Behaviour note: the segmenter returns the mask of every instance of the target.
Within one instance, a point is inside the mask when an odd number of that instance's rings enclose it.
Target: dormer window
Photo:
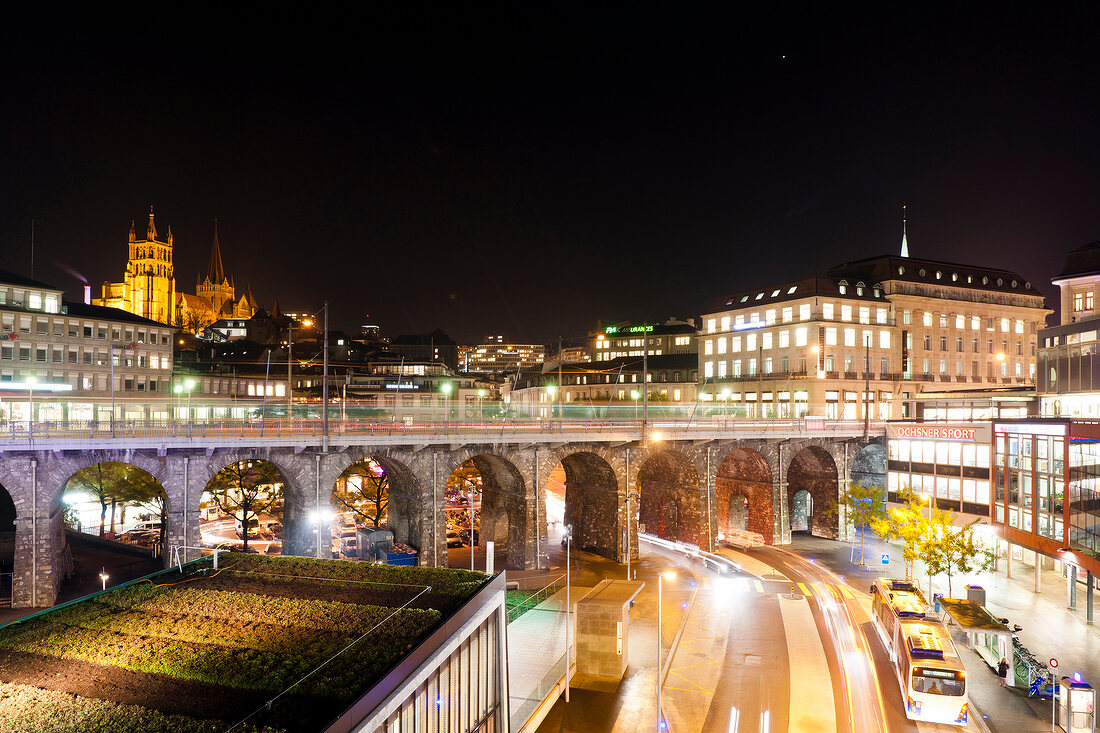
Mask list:
[[[838,284],[838,289],[840,294],[844,296],[847,292],[848,283],[844,280],[841,280]]]

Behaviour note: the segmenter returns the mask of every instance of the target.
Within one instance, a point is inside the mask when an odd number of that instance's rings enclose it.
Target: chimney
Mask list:
[[[83,302],[86,306],[91,304],[91,289],[90,285],[83,285]]]

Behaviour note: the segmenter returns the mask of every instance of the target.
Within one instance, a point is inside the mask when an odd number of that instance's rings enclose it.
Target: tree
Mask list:
[[[163,489],[154,477],[146,471],[136,467],[125,464],[118,464],[124,466],[122,479],[115,488],[115,496],[118,500],[129,504],[133,504],[145,509],[158,517],[161,526],[160,533],[160,544],[163,549],[167,543],[167,498]]]
[[[212,501],[225,513],[242,525],[243,549],[247,552],[250,522],[275,505],[282,497],[282,476],[273,464],[260,460],[241,460],[224,467],[213,478],[206,488]]]
[[[912,579],[913,562],[921,557],[921,544],[927,532],[927,521],[924,517],[923,500],[910,489],[904,488],[898,493],[903,502],[900,506],[887,508],[884,516],[871,521],[871,528],[877,535],[888,541],[901,542],[903,555],[906,565],[906,579]]]
[[[980,521],[976,519],[957,530],[953,526],[953,512],[947,511],[935,510],[928,525],[928,531],[922,542],[921,556],[927,567],[930,579],[941,574],[946,574],[948,579],[948,598],[953,595],[952,578],[955,573],[984,572],[992,566],[993,553],[985,547],[984,542],[975,536],[974,526]]]
[[[387,517],[388,501],[388,479],[384,468],[372,459],[357,462],[347,469],[337,482],[332,496],[344,506],[368,520],[377,528],[383,526]]]
[[[864,538],[866,529],[871,526],[873,522],[880,521],[886,518],[886,488],[878,485],[866,486],[856,482],[850,482],[840,495],[839,505],[845,509],[846,522],[858,530],[862,527],[864,531],[859,531],[860,537],[860,564],[864,564]]]
[[[74,490],[83,490],[93,495],[100,504],[101,508],[101,518],[99,530],[99,537],[104,536],[108,504],[117,501],[115,493],[116,488],[126,480],[126,469],[130,467],[125,464],[114,462],[104,462],[88,466],[76,472],[67,482],[67,486]],[[112,511],[112,532],[114,519]]]

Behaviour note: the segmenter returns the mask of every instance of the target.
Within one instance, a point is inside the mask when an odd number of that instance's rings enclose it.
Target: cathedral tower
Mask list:
[[[214,222],[214,235],[206,278],[198,284],[196,294],[210,301],[215,317],[221,317],[226,311],[226,302],[230,303],[227,315],[232,316],[235,297],[235,289],[233,285],[225,275],[220,250],[220,245],[217,228],[217,218]]]
[[[170,227],[164,240],[159,239],[151,206],[144,239],[137,239],[135,222],[131,223],[128,245],[128,258],[122,283],[103,283],[101,298],[94,301],[98,305],[118,308],[142,317],[164,323],[173,323],[175,318],[175,283],[173,261],[173,238]]]

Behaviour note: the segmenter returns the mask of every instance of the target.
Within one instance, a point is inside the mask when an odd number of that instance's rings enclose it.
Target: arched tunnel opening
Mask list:
[[[720,536],[747,531],[761,535],[766,544],[773,544],[773,519],[772,472],[765,457],[755,450],[744,448],[732,450],[719,464],[716,475],[715,486],[717,520]]]

